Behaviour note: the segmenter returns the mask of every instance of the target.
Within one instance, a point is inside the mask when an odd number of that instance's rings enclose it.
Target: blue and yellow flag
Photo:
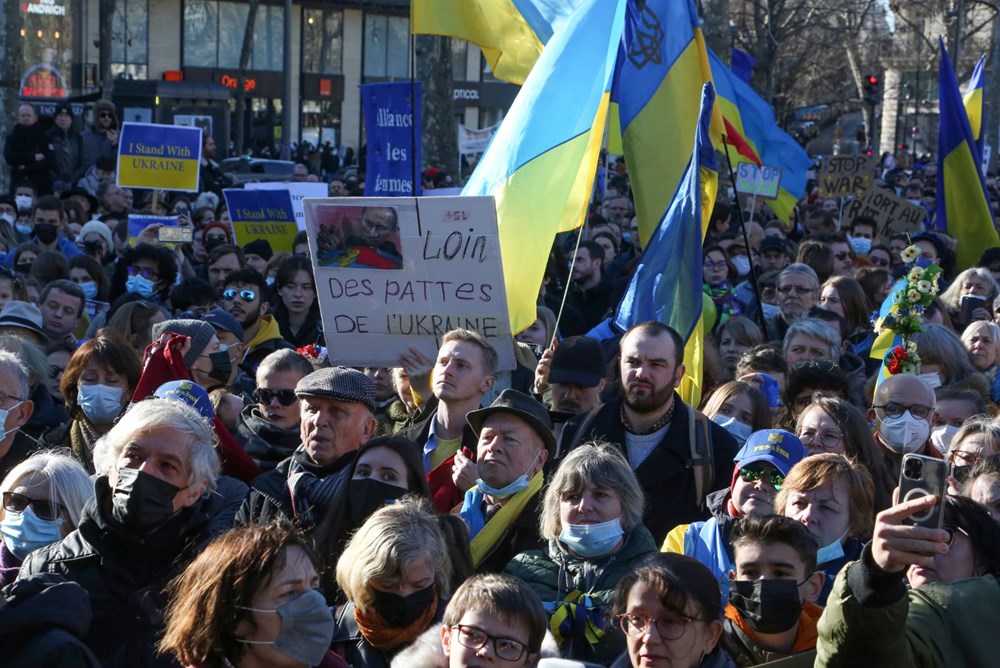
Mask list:
[[[705,45],[693,0],[649,0],[628,3],[624,37],[620,48],[611,98],[618,103],[625,160],[632,185],[641,239],[648,239],[664,217],[685,172],[685,166],[676,157],[690,155],[694,145],[694,137],[690,130],[697,121],[702,87],[712,76]],[[715,146],[720,143],[723,130],[721,115],[715,109],[712,121],[712,139]]]
[[[794,206],[805,195],[806,173],[812,164],[807,152],[776,124],[772,108],[751,87],[724,64],[713,52],[709,51],[712,75],[717,94],[716,102],[726,122],[742,135],[745,141],[765,165],[782,169],[779,197],[770,203],[770,207],[780,219],[787,223]],[[735,169],[736,164],[753,161],[739,153],[730,145],[729,158]]]
[[[702,321],[702,243],[718,190],[718,167],[717,156],[709,133],[715,98],[714,88],[710,82],[703,85],[699,112],[694,123],[687,124],[687,132],[694,137],[691,157],[684,165],[683,177],[664,215],[658,223],[614,317],[614,324],[623,331],[641,322],[656,320],[671,326],[685,339],[685,377],[679,391],[685,402],[697,406],[701,399],[704,340]]]
[[[588,4],[586,0],[411,0],[411,31],[416,34],[439,34],[466,40],[480,47],[496,78],[517,84],[523,84],[545,45],[563,26],[581,5]]]
[[[978,148],[980,160],[982,159],[985,135],[982,131],[983,111],[984,87],[986,54],[982,54],[973,72],[963,98],[963,102],[969,121],[972,136]]]
[[[492,195],[496,200],[498,228],[512,331],[520,332],[535,321],[537,296],[556,232],[578,228],[585,219],[605,126],[614,64],[624,25],[625,0],[585,0],[549,41],[463,191],[462,195]]]
[[[939,38],[941,53],[939,71],[939,125],[937,191],[937,227],[956,239],[957,269],[961,271],[976,265],[984,248],[1000,245],[1000,239],[994,226],[991,210],[981,169],[981,160],[959,90],[958,83],[943,42]]]

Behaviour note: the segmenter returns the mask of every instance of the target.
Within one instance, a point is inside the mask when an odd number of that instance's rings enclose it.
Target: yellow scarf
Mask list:
[[[544,480],[543,472],[539,471],[530,481],[528,488],[519,492],[509,499],[475,537],[472,541],[470,546],[474,564],[478,568],[491,550],[504,533],[542,487]]]

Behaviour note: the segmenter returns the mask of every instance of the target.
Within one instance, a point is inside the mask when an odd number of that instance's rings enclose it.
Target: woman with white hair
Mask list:
[[[972,363],[978,371],[985,375],[990,384],[990,400],[996,402],[1000,399],[1000,376],[997,372],[1000,359],[1000,327],[995,322],[982,320],[974,322],[967,326],[961,336],[961,341],[969,353]]]
[[[213,429],[197,410],[177,400],[153,398],[136,403],[95,446],[94,461],[97,474],[94,499],[85,505],[77,529],[60,541],[31,553],[24,561],[19,579],[42,573],[55,573],[81,585],[89,594],[93,615],[87,644],[103,665],[156,665],[156,641],[163,631],[164,587],[209,543],[212,520],[221,502],[213,493],[220,468]]]
[[[0,587],[10,584],[16,577],[24,558],[33,551],[62,539],[78,526],[84,505],[94,494],[94,487],[83,467],[66,452],[52,450],[37,452],[13,468],[0,484],[2,507],[0,511],[0,530],[3,540],[0,544]]]
[[[982,267],[973,267],[961,272],[947,289],[940,296],[947,308],[956,332],[961,333],[970,324],[975,321],[992,319],[992,304],[998,293],[998,285],[989,269]],[[963,312],[962,303],[966,297],[977,297],[985,300],[984,305]]]
[[[627,460],[614,446],[604,443],[587,443],[576,448],[563,460],[545,491],[540,518],[540,535],[549,541],[546,550],[533,550],[519,554],[506,566],[505,573],[520,578],[540,596],[550,617],[550,626],[566,658],[604,664],[609,663],[625,649],[624,641],[607,620],[614,591],[619,581],[657,548],[652,535],[642,522],[644,503],[643,492]]]

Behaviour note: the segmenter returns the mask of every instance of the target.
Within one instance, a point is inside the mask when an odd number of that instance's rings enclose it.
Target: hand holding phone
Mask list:
[[[940,529],[943,521],[943,500],[947,493],[948,464],[943,460],[915,454],[906,454],[902,462],[899,483],[899,502],[903,503],[929,496],[935,496],[939,502],[924,511],[910,515],[904,521],[912,525],[935,529]]]
[[[959,319],[965,323],[969,323],[975,320],[974,312],[979,309],[986,309],[986,298],[974,295],[962,295],[959,300]]]

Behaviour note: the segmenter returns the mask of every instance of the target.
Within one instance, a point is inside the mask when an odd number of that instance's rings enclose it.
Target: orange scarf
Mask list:
[[[402,627],[390,627],[381,618],[373,608],[363,612],[356,607],[354,611],[354,616],[363,637],[371,646],[380,651],[390,651],[414,640],[429,627],[437,610],[438,600],[436,591],[433,602],[423,614],[408,626]]]
[[[823,610],[819,605],[806,601],[803,606],[798,623],[798,630],[795,642],[787,654],[796,654],[815,650],[818,636],[817,624]],[[725,611],[725,616],[736,624],[753,642],[757,644],[757,634],[747,623],[739,612],[732,604],[728,604]]]

